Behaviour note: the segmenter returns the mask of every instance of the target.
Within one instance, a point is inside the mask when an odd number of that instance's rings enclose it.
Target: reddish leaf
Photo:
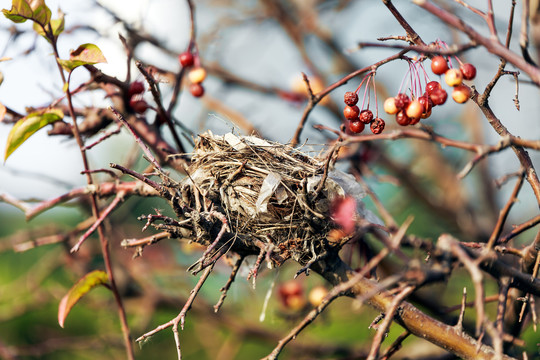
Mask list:
[[[98,286],[107,284],[108,280],[108,276],[106,272],[100,270],[96,270],[86,275],[77,282],[62,299],[59,305],[58,318],[59,325],[63,328],[65,320],[73,307],[80,299],[94,288]]]
[[[100,63],[106,63],[107,61],[98,46],[94,44],[87,43],[81,45],[75,50],[71,51],[69,60],[64,60],[58,59],[58,61],[62,67],[68,71],[72,71],[79,66],[84,65],[90,65]]]

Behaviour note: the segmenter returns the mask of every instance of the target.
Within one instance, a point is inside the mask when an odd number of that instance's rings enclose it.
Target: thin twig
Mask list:
[[[498,242],[503,244],[525,231],[535,226],[540,223],[540,215],[538,215],[521,224],[514,226],[514,227],[511,232],[510,232],[504,236]]]
[[[387,332],[395,314],[398,310],[399,304],[409,295],[415,290],[415,286],[406,286],[403,290],[398,293],[393,299],[390,305],[386,310],[384,314],[384,318],[383,322],[379,326],[375,336],[373,340],[369,355],[368,354],[367,360],[374,360],[378,358],[379,349],[384,337]]]
[[[113,112],[120,122],[128,129],[147,157],[157,170],[160,170],[161,168],[157,161],[146,145],[137,134],[133,128],[124,118],[122,114],[112,107],[108,108]]]
[[[523,184],[524,178],[524,171],[521,171],[521,176],[519,176],[512,193],[509,199],[505,205],[500,211],[498,219],[486,246],[487,250],[491,249],[495,246],[498,239],[501,233],[510,211],[514,203],[518,202],[518,195],[520,191]]]
[[[112,130],[107,132],[93,143],[85,146],[83,149],[84,151],[89,150],[100,143],[107,139],[113,135],[120,133],[121,128],[121,124],[118,124],[117,129]]]
[[[402,344],[404,340],[408,338],[411,334],[410,332],[406,330],[396,338],[396,339],[390,346],[383,355],[380,356],[380,360],[387,360],[391,357],[398,351],[402,348]]]
[[[239,258],[234,265],[228,280],[226,284],[220,289],[221,294],[220,298],[214,307],[214,312],[218,312],[222,305],[227,295],[229,289],[232,284],[233,283],[238,272],[244,259],[244,257],[239,257]]]
[[[122,191],[120,191],[109,205],[102,212],[99,218],[95,222],[79,239],[75,246],[71,248],[70,252],[73,253],[78,251],[83,243],[102,223],[121,201],[123,201],[126,193]]]
[[[168,115],[163,105],[159,88],[155,80],[146,70],[141,62],[137,60],[136,65],[138,69],[143,75],[150,86],[150,91],[152,95],[157,106],[157,114],[160,121],[165,121],[167,124],[177,147],[177,151],[181,153],[185,153],[186,152],[182,144],[177,132],[171,119]]]
[[[483,276],[478,265],[482,258],[475,259],[471,258],[457,242],[454,238],[444,234],[438,238],[437,246],[454,254],[466,268],[469,272],[475,288],[475,305],[477,313],[476,326],[476,335],[479,336],[482,331],[482,326],[484,322],[485,316],[484,302],[485,292],[483,284]]]
[[[179,337],[178,330],[178,324],[181,323],[181,329],[183,329],[185,317],[200,289],[210,274],[213,268],[214,264],[212,264],[206,268],[193,290],[191,290],[190,295],[184,306],[179,314],[173,319],[161,325],[137,338],[136,341],[139,342],[145,341],[157,333],[163,330],[172,326],[177,350],[178,359],[181,360],[181,354]]]

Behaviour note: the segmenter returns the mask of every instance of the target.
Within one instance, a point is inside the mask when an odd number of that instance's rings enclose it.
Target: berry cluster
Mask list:
[[[198,63],[198,57],[196,58],[191,51],[185,51],[179,55],[178,59],[182,67],[186,68],[191,68],[187,75],[190,82],[189,90],[191,94],[195,97],[200,97],[204,95],[205,90],[202,84],[207,74],[205,69],[196,63]]]
[[[409,64],[409,69],[406,74],[397,95],[386,99],[383,106],[386,113],[394,115],[397,123],[402,126],[415,125],[422,119],[428,118],[431,114],[433,107],[443,105],[448,98],[448,94],[439,81],[430,81],[423,65],[424,57],[419,60],[412,58],[404,58]],[[373,72],[365,76],[356,92],[345,92],[344,101],[346,105],[343,113],[347,123],[347,129],[353,133],[359,133],[363,131],[366,124],[370,124],[371,131],[375,134],[379,134],[384,130],[385,122],[377,116],[375,118],[369,108],[369,82],[374,76]],[[449,60],[443,56],[439,55],[433,57],[431,61],[431,70],[436,75],[444,75],[444,79],[447,85],[453,88],[452,93],[453,100],[458,103],[465,103],[471,96],[470,88],[462,83],[463,80],[472,80],[476,75],[476,68],[471,64],[461,62],[456,56],[456,59],[460,65],[460,69],[449,66]],[[357,92],[367,78],[367,82],[362,110],[356,105],[359,99]],[[405,80],[408,80],[410,87],[410,95],[401,91],[404,85]],[[368,107],[364,109],[366,94],[368,92]],[[376,107],[377,103],[375,85],[373,81]]]
[[[379,134],[384,130],[385,124],[384,120],[378,117],[378,109],[375,111],[377,112],[375,116],[369,108],[370,92],[369,86],[370,82],[374,76],[374,73],[370,73],[363,80],[355,92],[346,92],[344,96],[344,101],[346,105],[343,111],[344,116],[347,121],[347,128],[350,132],[358,134],[362,132],[367,124],[374,134]],[[367,78],[367,82],[361,109],[357,105],[359,99],[358,92]],[[375,83],[373,82],[375,97],[375,103],[376,101],[376,94]],[[368,98],[367,107],[366,104],[366,94]]]
[[[313,307],[319,306],[328,293],[328,289],[322,285],[314,286],[309,292],[307,296],[305,295],[304,286],[296,280],[290,280],[279,285],[278,290],[278,297],[285,310],[294,311],[301,311],[305,309],[309,302]]]
[[[447,85],[453,87],[452,98],[458,103],[464,103],[470,98],[470,88],[462,84],[462,80],[473,80],[476,75],[476,70],[475,66],[469,63],[462,63],[456,58],[460,64],[460,68],[449,68],[447,59],[440,55],[433,57],[431,64],[431,68],[434,74],[439,75],[444,75],[444,78]]]
[[[142,114],[146,112],[149,107],[148,103],[144,100],[143,95],[145,88],[143,82],[139,81],[135,81],[130,84],[128,91],[128,95],[130,99],[129,102],[130,107],[137,113]]]

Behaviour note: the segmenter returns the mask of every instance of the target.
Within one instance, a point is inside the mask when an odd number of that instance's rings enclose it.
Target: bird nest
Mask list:
[[[196,272],[212,263],[229,249],[243,256],[256,254],[265,259],[270,267],[279,266],[289,258],[308,265],[325,254],[334,244],[328,240],[328,233],[337,227],[330,217],[330,209],[334,200],[352,191],[359,194],[358,185],[350,175],[337,171],[328,171],[328,162],[308,155],[288,145],[272,142],[253,136],[240,136],[230,133],[220,136],[208,132],[198,137],[186,178],[178,184],[170,184],[169,190],[175,194],[171,200],[179,218],[190,220],[190,233],[186,236],[207,247],[203,257],[190,269]]]

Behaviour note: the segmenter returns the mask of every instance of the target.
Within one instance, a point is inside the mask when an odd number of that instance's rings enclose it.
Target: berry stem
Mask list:
[[[358,93],[366,79],[367,79],[374,73],[371,71],[365,75],[360,84],[355,91],[355,93]]]
[[[423,95],[422,85],[422,81],[420,72],[418,69],[418,68],[421,64],[421,62],[417,60],[414,64],[415,68],[416,81],[418,86],[417,89],[417,93],[415,94],[416,98],[418,98]]]
[[[376,82],[373,78],[373,88],[375,100],[375,111],[377,119],[379,117],[378,112],[378,108],[377,93],[376,86]]]
[[[454,57],[461,67],[463,64],[463,63],[459,58],[458,56],[454,56]]]
[[[432,80],[429,79],[429,75],[427,73],[423,64],[423,62],[420,62],[419,64],[422,70],[424,75],[424,79],[426,84]]]
[[[364,93],[361,110],[362,109],[363,110],[365,105],[366,93],[368,92],[369,88],[369,84],[373,73],[371,71],[362,81],[357,91],[359,91],[360,88],[366,79],[367,79],[366,87]],[[368,101],[368,107],[369,105],[369,99]]]
[[[409,68],[407,71],[407,72],[403,78],[399,88],[398,93],[401,93],[404,85],[405,85],[405,81],[407,78],[408,74],[410,71],[410,65]]]

